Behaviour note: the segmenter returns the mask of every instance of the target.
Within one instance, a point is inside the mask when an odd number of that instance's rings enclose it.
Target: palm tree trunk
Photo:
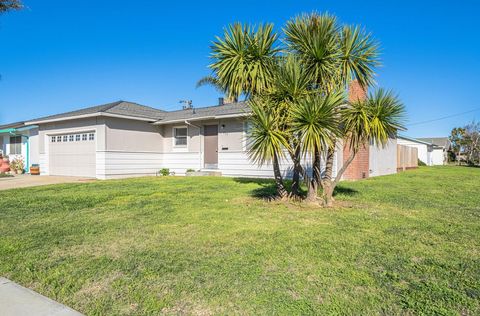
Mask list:
[[[291,193],[292,197],[297,198],[299,198],[300,194],[300,174],[303,170],[300,162],[300,146],[296,145],[298,146],[295,146],[295,152],[291,156],[293,163],[293,172],[291,189]]]
[[[341,179],[344,173],[355,157],[356,153],[356,151],[352,151],[349,157],[344,163],[342,167],[338,172],[334,180],[332,181],[333,180],[326,181],[327,183],[324,187],[323,199],[326,206],[329,207],[333,206],[333,194],[335,189],[337,185]]]
[[[273,159],[273,163],[274,175],[277,192],[278,197],[282,199],[286,198],[288,194],[288,193],[284,185],[282,176],[280,171],[278,157],[277,153],[274,153]]]
[[[333,206],[333,200],[334,202],[333,196],[332,179],[333,168],[335,153],[335,147],[330,147],[327,151],[325,171],[325,175],[321,181],[323,191],[322,198],[327,207]]]
[[[319,184],[321,180],[321,154],[319,148],[315,148],[313,163],[312,177],[309,179],[308,184],[307,200],[311,202],[313,202],[317,200],[317,195]]]

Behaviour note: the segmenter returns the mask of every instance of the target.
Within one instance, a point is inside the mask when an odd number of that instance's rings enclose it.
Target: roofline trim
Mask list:
[[[46,123],[63,121],[70,120],[86,118],[101,116],[108,117],[120,118],[150,122],[155,122],[156,120],[155,119],[145,118],[133,116],[117,114],[112,113],[100,112],[96,112],[94,113],[79,115],[69,116],[58,118],[47,119],[41,120],[36,120],[25,122],[25,125],[42,124]]]
[[[432,145],[434,144],[423,141],[413,138],[401,135],[397,135],[397,138],[401,138],[407,140],[419,143],[427,145]]]
[[[157,121],[152,125],[162,125],[178,123],[182,123],[188,121],[197,121],[202,120],[215,119],[232,118],[249,116],[251,114],[247,113],[240,113],[238,114],[221,115],[213,116],[208,116],[192,118],[187,118],[179,119],[164,121]]]

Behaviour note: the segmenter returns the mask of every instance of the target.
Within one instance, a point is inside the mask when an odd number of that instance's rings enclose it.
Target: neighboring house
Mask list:
[[[58,175],[92,177],[103,179],[150,175],[154,175],[162,168],[168,168],[176,174],[185,174],[187,169],[220,171],[224,176],[253,177],[273,177],[272,165],[259,166],[249,161],[247,153],[247,140],[249,107],[243,102],[200,108],[188,108],[181,110],[168,112],[126,101],[119,101],[107,104],[21,122],[12,127],[2,127],[3,147],[7,155],[19,154],[28,159],[28,165],[39,163],[41,175]],[[386,148],[377,148],[371,145],[361,150],[345,174],[344,179],[356,179],[387,174],[396,173],[396,139],[391,139]],[[348,150],[339,144],[335,157],[334,175],[348,156]],[[284,176],[288,177],[291,173],[292,163],[287,159],[280,164]],[[18,150],[18,142],[20,138],[22,144]],[[20,134],[25,136],[13,138]]]
[[[398,136],[397,141],[398,144],[417,148],[418,150],[418,159],[425,163],[425,164],[429,166],[438,165],[442,165],[446,163],[447,159],[447,153],[449,149],[449,145],[448,138],[413,138],[405,136]]]
[[[18,122],[0,126],[0,154],[3,156],[9,156],[11,160],[21,158],[25,163],[27,173],[31,165],[38,162],[38,128],[35,126],[26,126],[24,122]]]
[[[419,140],[431,143],[433,145],[432,158],[433,165],[442,165],[447,164],[448,160],[448,153],[451,149],[451,145],[450,140],[446,137],[428,137],[426,138],[418,138]]]

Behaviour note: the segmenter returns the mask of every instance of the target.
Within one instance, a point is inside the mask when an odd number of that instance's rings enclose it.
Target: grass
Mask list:
[[[292,315],[325,314],[361,315],[382,314],[479,315],[480,308],[480,169],[461,167],[430,167],[395,175],[341,184],[336,197],[338,207],[334,209],[313,208],[297,204],[267,202],[257,197],[273,190],[271,181],[199,177],[158,177],[59,185],[12,190],[0,192],[0,274],[89,315],[121,314],[275,314]]]

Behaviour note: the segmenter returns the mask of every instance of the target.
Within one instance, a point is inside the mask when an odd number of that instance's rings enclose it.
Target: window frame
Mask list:
[[[172,137],[173,147],[176,148],[188,148],[188,144],[189,142],[188,137],[189,139],[188,132],[188,126],[182,125],[184,126],[176,126],[172,127]],[[176,135],[176,131],[180,129],[185,129],[186,131],[186,132],[185,136],[178,136]],[[178,145],[176,141],[177,141],[177,138],[184,138],[185,140],[185,144],[182,144]]]
[[[16,135],[14,136],[10,136],[9,141],[9,154],[12,155],[22,155],[22,136],[20,135]],[[18,142],[15,140],[19,139],[19,141]]]

